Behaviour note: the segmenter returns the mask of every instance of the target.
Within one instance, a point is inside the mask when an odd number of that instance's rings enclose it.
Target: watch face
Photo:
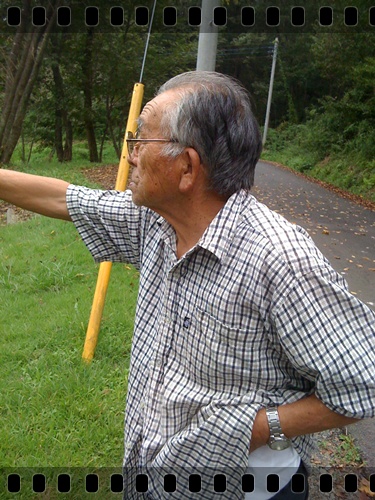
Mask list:
[[[271,449],[277,451],[281,451],[287,449],[289,446],[290,448],[290,442],[287,440],[276,440],[272,442],[269,445]]]

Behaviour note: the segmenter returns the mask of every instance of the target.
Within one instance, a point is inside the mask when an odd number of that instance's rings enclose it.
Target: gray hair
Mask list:
[[[227,197],[243,189],[249,191],[254,183],[255,167],[259,159],[262,147],[261,135],[258,124],[251,109],[250,97],[245,88],[236,80],[230,77],[216,72],[193,71],[178,75],[161,86],[157,95],[170,90],[176,90],[180,97],[166,107],[160,124],[162,133],[177,142],[165,146],[164,154],[172,157],[179,156],[185,147],[191,147],[195,149],[207,171],[210,187],[220,195]]]

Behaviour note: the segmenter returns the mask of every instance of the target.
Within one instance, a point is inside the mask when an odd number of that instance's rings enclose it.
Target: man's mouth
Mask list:
[[[138,180],[140,180],[136,177],[131,176],[131,178],[129,184],[129,188],[136,187],[138,183]]]

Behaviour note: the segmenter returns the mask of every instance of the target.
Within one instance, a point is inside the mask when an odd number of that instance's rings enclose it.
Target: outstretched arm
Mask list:
[[[49,217],[66,220],[71,220],[67,209],[66,200],[66,191],[69,183],[62,180],[47,177],[43,177],[4,169],[0,169],[0,198],[21,208],[44,215]]]

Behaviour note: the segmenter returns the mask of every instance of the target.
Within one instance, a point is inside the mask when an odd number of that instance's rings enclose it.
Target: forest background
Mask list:
[[[357,2],[360,19],[358,27],[347,27],[343,21],[345,2],[335,2],[333,28],[322,29],[317,20],[318,7],[315,7],[314,21],[300,29],[290,28],[290,2],[280,0],[281,24],[277,27],[270,28],[257,21],[264,16],[266,2],[253,2],[257,22],[253,28],[241,26],[239,12],[249,2],[228,0],[227,5],[227,25],[219,29],[216,70],[237,77],[251,93],[254,112],[260,124],[264,123],[270,78],[273,44],[276,36],[279,41],[269,129],[262,158],[275,161],[359,195],[375,202],[375,75],[374,32],[368,26],[368,4],[361,0]],[[110,5],[107,0],[87,1],[87,6],[97,5],[100,12],[100,23],[87,26],[83,23],[85,2],[78,2],[70,27],[56,28],[56,16],[59,0],[33,2],[29,0],[23,0],[21,23],[15,28],[4,25],[0,35],[0,164],[32,164],[35,158],[44,156],[47,161],[56,158],[62,163],[78,158],[94,164],[104,161],[105,145],[111,144],[116,155],[120,156],[133,86],[139,78],[148,26],[136,25],[134,13],[139,1],[127,0],[123,8],[123,25],[112,27],[108,20]],[[160,84],[177,73],[195,69],[197,53],[199,28],[187,24],[188,7],[194,3],[184,0],[174,0],[173,5],[177,7],[177,24],[170,27],[163,26],[163,9],[171,4],[168,0],[158,0],[144,74],[145,102],[151,98]],[[31,26],[31,13],[33,5],[46,6],[47,20],[43,26]],[[5,0],[2,7],[2,20],[6,19],[8,7],[16,5],[13,1]]]

